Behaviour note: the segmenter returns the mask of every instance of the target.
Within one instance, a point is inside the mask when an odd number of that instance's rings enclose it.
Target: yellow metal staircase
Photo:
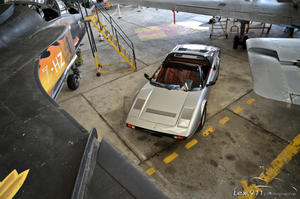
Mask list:
[[[136,71],[136,61],[134,47],[132,42],[120,27],[113,19],[105,10],[101,5],[97,5],[95,9],[95,14],[90,16],[85,17],[85,21],[87,22],[86,27],[94,59],[95,65],[96,63],[97,75],[99,76],[104,73],[110,73],[114,72],[132,70]],[[100,63],[100,59],[94,39],[93,33],[90,24],[92,24],[98,31],[108,42],[120,55],[125,61],[121,63],[126,63],[130,66],[128,69],[124,69],[112,71],[105,72],[100,69],[105,66],[115,65],[113,64],[103,65]],[[99,15],[101,15],[102,21],[99,20]]]

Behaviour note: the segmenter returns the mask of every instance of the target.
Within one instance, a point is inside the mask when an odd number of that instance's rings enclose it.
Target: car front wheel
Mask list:
[[[197,131],[200,131],[204,126],[206,118],[206,104],[205,106],[202,113],[201,117],[200,124]]]

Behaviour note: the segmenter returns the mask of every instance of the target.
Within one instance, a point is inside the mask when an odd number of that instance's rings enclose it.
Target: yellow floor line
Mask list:
[[[254,98],[249,98],[251,99],[248,99],[246,103],[249,105],[253,103],[255,100]]]
[[[209,128],[202,133],[203,136],[207,136],[215,131],[214,127],[211,127]]]
[[[153,175],[155,173],[155,169],[153,168],[149,168],[146,172],[149,176]]]
[[[237,107],[234,111],[234,113],[239,114],[242,110],[243,112],[243,108],[239,106],[240,107]]]
[[[226,116],[227,117],[225,117],[220,120],[219,119],[219,123],[223,125],[229,121],[230,119],[230,118]]]
[[[193,139],[184,146],[186,147],[184,148],[189,149],[198,143],[198,140],[197,139]]]
[[[270,167],[266,168],[265,171],[260,174],[259,177],[260,178],[264,179],[266,185],[267,185],[278,175],[285,164],[289,163],[292,159],[300,150],[300,134],[298,134],[289,145],[287,145],[283,151],[272,161]],[[250,194],[254,191],[255,193],[259,192],[263,189],[258,187],[254,184],[248,185],[247,181],[243,180],[242,179],[241,184],[242,186],[246,195],[247,196],[239,196],[238,199],[252,199],[256,198],[256,194]]]
[[[163,159],[165,160],[163,160],[165,164],[167,164],[173,161],[174,159],[178,157],[178,154],[175,152],[165,158]]]

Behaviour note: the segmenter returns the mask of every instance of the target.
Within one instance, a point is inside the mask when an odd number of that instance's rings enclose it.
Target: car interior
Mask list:
[[[164,62],[159,70],[156,75],[156,81],[160,83],[167,84],[183,85],[186,80],[192,80],[192,87],[195,88],[202,88],[207,79],[209,75],[210,68],[206,61],[205,60],[197,61],[197,63],[186,63],[177,61],[169,60]]]

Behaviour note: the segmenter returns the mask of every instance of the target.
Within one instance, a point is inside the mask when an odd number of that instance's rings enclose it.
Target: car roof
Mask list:
[[[182,44],[175,46],[175,48],[169,53],[174,53],[191,54],[200,55],[204,57],[210,56],[212,52],[219,50],[219,48],[212,46],[203,45],[199,44]]]

